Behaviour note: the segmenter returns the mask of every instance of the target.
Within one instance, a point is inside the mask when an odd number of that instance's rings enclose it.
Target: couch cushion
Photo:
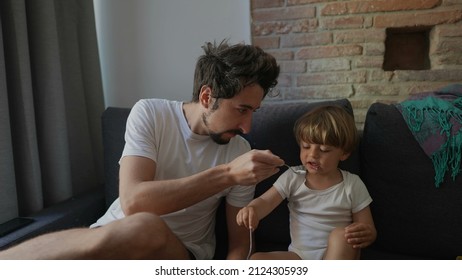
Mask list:
[[[401,115],[395,106],[376,103],[369,108],[367,115],[360,147],[361,163],[361,176],[367,187],[373,199],[371,208],[378,233],[378,237],[372,248],[399,254],[406,254],[416,259],[453,259],[462,254],[462,176],[458,176],[455,182],[450,178],[446,178],[439,188],[435,187],[434,178],[435,174],[431,160],[424,152],[414,138]]]

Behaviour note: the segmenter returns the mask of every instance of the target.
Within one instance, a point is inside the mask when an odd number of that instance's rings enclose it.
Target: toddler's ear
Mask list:
[[[340,158],[341,161],[343,161],[347,159],[351,154],[352,153],[344,153]]]

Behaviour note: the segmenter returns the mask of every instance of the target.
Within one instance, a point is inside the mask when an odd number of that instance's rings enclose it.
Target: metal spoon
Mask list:
[[[307,172],[304,170],[297,170],[290,166],[286,164],[283,164],[292,171],[297,174],[304,174]]]

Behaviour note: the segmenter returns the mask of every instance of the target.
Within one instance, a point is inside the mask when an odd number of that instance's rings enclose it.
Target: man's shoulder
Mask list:
[[[146,99],[141,99],[137,101],[134,107],[160,107],[173,106],[177,106],[183,102],[170,100],[165,99],[153,98],[144,98]]]
[[[140,117],[148,117],[146,118],[164,116],[166,113],[175,115],[181,112],[182,102],[178,101],[174,101],[165,99],[150,98],[148,99],[141,99],[136,102],[132,109],[132,114],[137,115]]]

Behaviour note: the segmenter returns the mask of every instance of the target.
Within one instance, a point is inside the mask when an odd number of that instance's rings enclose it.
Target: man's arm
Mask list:
[[[217,166],[191,176],[170,180],[155,180],[156,164],[153,160],[144,157],[134,156],[126,156],[122,158],[120,164],[119,187],[121,203],[125,215],[130,215],[139,212],[149,212],[161,215],[180,210],[199,202],[234,185],[255,185],[262,180],[278,172],[280,166],[284,163],[282,159],[268,151],[253,150],[238,157],[230,163]]]
[[[250,234],[249,230],[244,227],[238,226],[235,218],[237,214],[241,208],[232,206],[226,203],[226,215],[228,231],[228,252],[227,259],[246,259],[248,255],[250,247]],[[252,252],[255,250],[252,248]]]

